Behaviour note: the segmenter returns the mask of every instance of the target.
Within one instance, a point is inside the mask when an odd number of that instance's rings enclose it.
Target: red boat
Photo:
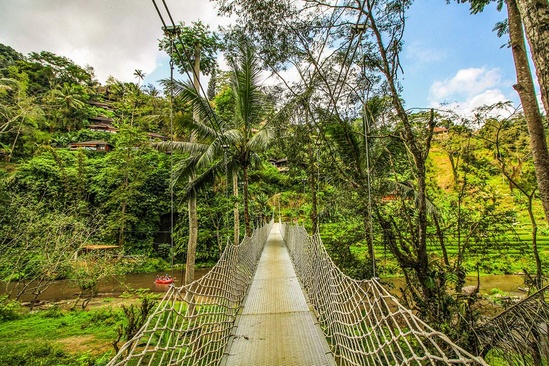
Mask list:
[[[170,279],[156,279],[155,282],[157,284],[170,284],[174,282],[174,279],[172,278],[168,278]]]

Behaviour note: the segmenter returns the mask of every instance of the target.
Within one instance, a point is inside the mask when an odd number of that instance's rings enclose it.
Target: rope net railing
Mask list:
[[[342,273],[333,262],[326,251],[318,235],[310,237],[304,228],[285,225],[281,229],[298,277],[307,295],[338,364],[343,365],[426,365],[461,364],[488,365],[484,360],[469,353],[455,344],[444,334],[434,330],[403,306],[375,280],[355,280]]]
[[[203,277],[186,286],[170,288],[143,326],[131,340],[124,344],[116,356],[109,362],[108,366],[123,365],[163,365],[217,365],[222,357],[229,339],[237,313],[241,307],[273,223],[272,222],[254,231],[251,237],[247,237],[238,245],[228,245],[225,249],[216,265]]]
[[[549,287],[548,285],[525,299],[513,305],[497,316],[493,318],[476,330],[477,337],[479,341],[480,353],[486,355],[490,352],[490,358],[498,359],[500,364],[517,365],[549,365],[549,305],[547,301],[549,294]]]

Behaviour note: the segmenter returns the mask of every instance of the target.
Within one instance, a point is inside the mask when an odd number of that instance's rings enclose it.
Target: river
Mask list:
[[[153,283],[157,274],[130,274],[114,278],[110,278],[100,281],[98,288],[98,297],[118,297],[124,292],[133,289],[147,289],[154,293],[161,293],[166,292],[169,287],[168,285],[160,285]],[[491,275],[481,277],[481,293],[489,293],[493,288],[497,288],[502,291],[517,295],[524,296],[524,292],[520,292],[519,287],[523,287],[523,277],[519,275]],[[56,281],[40,296],[40,300],[51,302],[74,299],[79,290],[71,281],[65,280]],[[381,283],[387,283],[392,285],[390,289],[391,293],[398,293],[398,287],[403,286],[404,278],[383,278]],[[197,279],[205,275],[211,268],[200,268],[195,270],[195,278]],[[181,286],[182,273],[175,273],[167,272],[175,277],[175,286]],[[476,277],[467,277],[467,285],[476,285]],[[28,301],[33,297],[29,295],[24,295],[20,301]],[[4,289],[0,289],[1,294]],[[161,275],[165,273],[157,273]]]
[[[163,273],[143,274],[131,274],[115,277],[106,278],[100,281],[98,285],[98,297],[118,297],[124,292],[133,289],[148,289],[154,293],[162,293],[168,291],[169,285],[160,285],[155,283],[156,275],[171,274],[175,279],[174,285],[181,286],[183,275],[181,272],[177,273],[168,272]],[[44,293],[38,299],[49,302],[55,302],[65,300],[75,299],[80,290],[74,283],[68,280],[60,280],[52,283]],[[207,274],[210,268],[197,268],[195,271],[195,280]],[[23,302],[29,301],[34,297],[31,295],[23,295],[20,300]],[[6,289],[0,288],[0,294],[4,293]]]
[[[480,277],[480,294],[490,294],[492,289],[497,289],[515,296],[523,296],[526,294],[518,288],[525,288],[523,275],[489,275]],[[404,286],[405,281],[403,277],[394,277],[390,278],[382,278],[380,283],[389,284],[388,289],[391,293],[398,293],[398,288]],[[466,279],[466,286],[477,286],[477,276],[468,276]]]

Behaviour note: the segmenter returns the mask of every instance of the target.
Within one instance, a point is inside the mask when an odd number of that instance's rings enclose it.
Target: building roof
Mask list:
[[[162,140],[166,140],[169,139],[165,136],[157,133],[152,132],[148,132],[147,135],[150,138],[157,138]]]
[[[93,250],[110,249],[119,248],[119,246],[117,245],[85,245],[87,246],[82,246],[82,248],[80,249]]]
[[[91,105],[105,109],[112,109],[112,107],[110,103],[103,102],[99,102],[93,101],[88,103]]]
[[[92,141],[88,141],[71,143],[71,145],[83,146],[88,145],[111,145],[111,144],[105,141],[101,140],[90,140]]]
[[[113,122],[113,119],[108,117],[102,116],[98,116],[94,117],[89,117],[88,120],[92,121],[109,122],[107,123]]]
[[[448,129],[445,127],[434,127],[433,133],[434,131],[435,135],[437,133],[444,133],[448,132]]]

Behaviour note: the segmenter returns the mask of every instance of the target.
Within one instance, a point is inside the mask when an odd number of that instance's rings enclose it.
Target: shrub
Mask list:
[[[131,270],[135,273],[148,273],[159,272],[163,271],[170,266],[165,260],[158,258],[146,258]]]
[[[48,343],[36,343],[35,342],[28,344],[6,344],[0,348],[0,365],[21,366],[46,366],[69,365],[76,365],[76,363],[70,361],[72,357],[53,345]]]
[[[63,313],[61,309],[57,306],[51,306],[46,310],[42,312],[40,312],[40,316],[44,317],[45,318],[59,318],[63,317]]]
[[[22,311],[20,304],[16,301],[10,300],[7,295],[2,295],[0,298],[0,321],[14,320],[20,318]]]

